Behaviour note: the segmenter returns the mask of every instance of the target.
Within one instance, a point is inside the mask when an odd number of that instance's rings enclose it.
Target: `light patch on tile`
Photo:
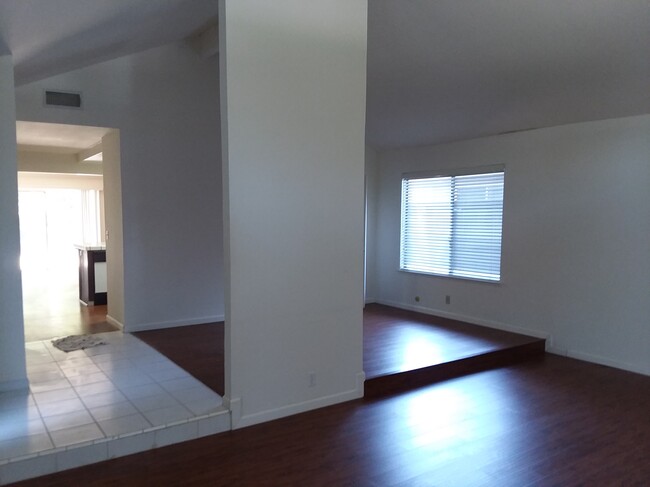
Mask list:
[[[87,408],[94,408],[102,406],[107,405],[113,404],[125,401],[126,397],[118,390],[87,396],[82,396],[82,400]]]
[[[34,394],[34,398],[38,406],[44,405],[48,403],[78,398],[76,391],[70,386],[66,388],[57,389],[52,391],[42,392]]]
[[[147,411],[142,414],[150,421],[153,426],[156,426],[174,423],[174,422],[188,419],[194,416],[192,412],[180,405]]]
[[[68,378],[87,374],[98,373],[102,371],[95,365],[85,365],[83,366],[77,366],[65,368],[62,368],[63,374]]]
[[[222,406],[222,400],[211,400],[205,400],[183,403],[183,405],[191,411],[197,416],[214,413],[219,410]]]
[[[75,386],[75,390],[80,397],[104,393],[108,393],[116,391],[115,385],[110,381],[106,380],[101,382],[96,382],[83,385]]]
[[[113,382],[120,388],[142,385],[152,383],[153,381],[150,377],[145,374],[131,371],[124,371],[123,373],[117,374],[108,374]]]
[[[133,399],[132,402],[140,411],[150,411],[156,409],[158,409],[175,406],[179,405],[178,401],[169,394],[165,393],[156,395]]]
[[[71,383],[65,378],[62,378],[43,382],[30,382],[30,391],[34,394],[41,392],[45,392],[60,389],[64,389],[70,387]]]
[[[94,421],[89,412],[85,410],[76,411],[71,413],[45,417],[43,420],[49,431],[53,431],[70,428],[87,424],[93,423]]]
[[[212,391],[205,388],[205,386],[199,386],[177,391],[171,391],[170,393],[180,401],[184,403],[191,402],[195,402],[205,400],[209,400],[218,401],[220,398],[220,396]]]
[[[83,443],[92,440],[105,437],[103,433],[95,423],[80,426],[56,431],[51,431],[50,434],[56,447],[68,446],[77,443]]]
[[[184,377],[174,379],[167,381],[161,382],[160,385],[168,391],[179,391],[203,385],[202,383],[193,377],[188,374]]]
[[[46,434],[47,432],[45,425],[36,411],[36,417],[27,418],[22,414],[18,414],[14,415],[12,410],[1,415],[0,418],[0,441],[4,441],[17,438],[40,434]],[[17,412],[23,413],[21,410]]]
[[[151,427],[151,425],[143,415],[139,414],[132,415],[101,421],[98,422],[107,437],[113,437],[132,432],[140,431]]]
[[[128,401],[121,402],[109,405],[89,409],[91,414],[97,421],[112,419],[139,413],[138,410]]]
[[[63,361],[59,362],[59,367],[63,370],[74,368],[82,368],[95,365],[91,359],[86,356],[82,357],[78,357]]]
[[[168,381],[173,379],[182,378],[187,376],[187,372],[180,368],[162,368],[164,369],[152,370],[150,371],[145,369],[144,371],[154,380],[160,383],[161,382]]]
[[[108,381],[110,379],[102,372],[95,372],[97,373],[79,375],[77,376],[68,377],[68,381],[75,387],[83,386],[100,382]]]
[[[24,437],[20,437],[0,442],[0,459],[7,459],[40,452],[54,447],[47,432]]]
[[[57,367],[56,369],[52,369],[47,371],[36,373],[28,373],[28,378],[30,383],[35,383],[48,382],[59,379],[65,379],[65,376],[61,370]]]
[[[82,410],[84,409],[84,405],[78,397],[73,399],[68,399],[60,401],[46,403],[38,406],[39,411],[43,417],[64,414]]]
[[[165,394],[167,392],[157,384],[152,383],[139,386],[135,386],[125,387],[120,390],[125,396],[131,400],[143,397]]]

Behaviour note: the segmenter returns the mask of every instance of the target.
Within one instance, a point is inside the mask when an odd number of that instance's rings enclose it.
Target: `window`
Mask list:
[[[504,175],[503,168],[492,167],[489,172],[435,176],[427,175],[405,175],[402,180],[400,270],[489,281],[500,281],[500,267]]]

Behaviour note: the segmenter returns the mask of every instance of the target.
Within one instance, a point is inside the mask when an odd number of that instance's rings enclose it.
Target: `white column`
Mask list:
[[[0,392],[28,387],[26,378],[21,277],[19,265],[20,247],[18,208],[15,99],[13,64],[11,55],[0,56]]]
[[[364,216],[364,166],[367,0],[304,1],[222,0],[219,8],[224,192],[225,258],[227,263],[226,292],[226,402],[231,408],[236,428],[363,396],[362,335]]]

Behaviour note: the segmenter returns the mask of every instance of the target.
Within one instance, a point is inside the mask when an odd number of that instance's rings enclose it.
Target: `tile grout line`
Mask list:
[[[49,365],[62,377],[35,382],[42,383],[64,380],[64,386],[40,391],[39,394],[54,393],[46,397],[56,398],[56,391],[71,389],[75,400],[81,401],[82,409],[73,412],[83,412],[87,414],[96,428],[103,436],[82,442],[59,446],[54,441],[53,431],[46,422],[42,409],[47,402],[43,398],[41,406],[36,400],[36,393],[29,388],[28,393],[46,435],[52,448],[29,453],[15,457],[0,460],[0,477],[9,464],[16,464],[54,455],[54,471],[62,471],[61,465],[70,465],[70,459],[65,460],[61,457],[63,464],[59,464],[59,454],[77,449],[83,449],[106,443],[106,450],[98,455],[91,453],[90,457],[106,459],[111,459],[111,443],[117,445],[118,441],[149,434],[153,434],[151,446],[145,447],[136,447],[138,452],[157,447],[160,441],[162,445],[171,444],[229,430],[228,410],[223,407],[221,397],[196,378],[149,345],[134,336],[126,334],[120,342],[108,342],[109,345],[124,345],[117,353],[96,353],[88,354],[85,349],[81,355],[69,360],[86,359],[88,364],[93,364],[106,379],[101,381],[75,384],[64,366],[66,360],[65,355],[58,355],[45,339],[34,342],[40,344],[34,355],[42,357],[33,366]],[[107,382],[113,390],[119,392],[125,400],[118,402],[128,404],[148,426],[134,431],[126,431],[113,435],[108,435],[85,401],[79,389],[100,382]],[[124,392],[130,387],[138,387],[137,382],[132,385],[119,385],[114,374],[105,372],[98,364],[112,362],[111,355],[127,361],[152,385],[156,386],[169,401],[169,405],[150,409],[143,405],[137,406],[135,397]],[[155,425],[150,417],[155,412],[176,409],[182,412],[180,416],[171,413],[168,417],[173,419],[164,419],[161,424]],[[158,369],[152,365],[160,362],[168,365],[171,371],[170,376],[154,374]],[[199,389],[194,400],[182,401],[183,391]],[[25,463],[21,478],[30,478],[30,464]],[[70,363],[71,367],[83,369],[83,364]],[[217,397],[220,402],[206,406],[205,402],[209,403]],[[189,424],[195,425],[188,429],[177,429]],[[96,361],[95,357],[106,356],[110,358]],[[187,380],[186,385],[181,382],[171,387],[173,382]],[[107,421],[131,415],[109,417]],[[202,392],[207,393],[205,398],[200,397]],[[73,426],[60,429],[64,430],[77,427]],[[82,464],[95,463],[84,460]],[[146,398],[157,394],[140,396]],[[204,422],[215,417],[213,422]],[[169,434],[162,434],[166,430],[170,430]],[[173,377],[177,372],[180,377]],[[195,402],[195,409],[190,407]],[[223,416],[224,420],[216,420]],[[118,457],[125,453],[117,453]],[[130,451],[128,447],[124,451]]]

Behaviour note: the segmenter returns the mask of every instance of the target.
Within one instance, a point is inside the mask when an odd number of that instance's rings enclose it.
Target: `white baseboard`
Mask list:
[[[650,376],[650,368],[646,367],[640,367],[636,365],[607,358],[600,356],[573,350],[567,350],[554,347],[548,347],[547,350],[550,353],[592,363],[598,364],[623,370],[648,376]]]
[[[237,429],[309,411],[336,404],[361,398],[363,397],[363,389],[365,378],[365,372],[359,372],[356,376],[356,384],[355,389],[335,394],[285,406],[248,415],[241,415],[241,401],[239,398],[227,401],[231,407],[236,406],[231,410],[232,426],[233,429]]]
[[[231,398],[225,395],[222,399],[222,405],[230,411],[231,425],[231,429],[236,429],[240,422],[242,414],[242,407],[241,398]]]
[[[27,378],[22,379],[4,381],[0,382],[0,393],[15,391],[28,390],[29,388],[29,382]]]
[[[483,319],[451,312],[430,308],[383,300],[378,300],[377,303],[397,308],[418,312],[429,315],[452,319],[490,328],[521,334],[544,339],[550,341],[552,338],[549,333],[538,330],[530,329],[490,320]]]
[[[217,316],[212,316],[197,318],[191,318],[187,319],[148,323],[124,326],[123,330],[130,333],[134,332],[177,327],[185,326],[189,326],[208,323],[221,322],[225,319],[224,315],[215,315]]]
[[[598,364],[645,375],[650,375],[650,368],[635,365],[575,350],[569,350],[557,347],[551,334],[537,330],[528,329],[497,322],[454,313],[451,313],[440,310],[383,300],[379,300],[378,303],[402,309],[405,309],[431,315],[458,320],[482,326],[546,339],[546,351],[553,354],[564,356],[592,363]]]
[[[106,318],[106,320],[108,323],[118,327],[121,330],[123,330],[125,325],[118,320],[109,315],[107,315]]]

